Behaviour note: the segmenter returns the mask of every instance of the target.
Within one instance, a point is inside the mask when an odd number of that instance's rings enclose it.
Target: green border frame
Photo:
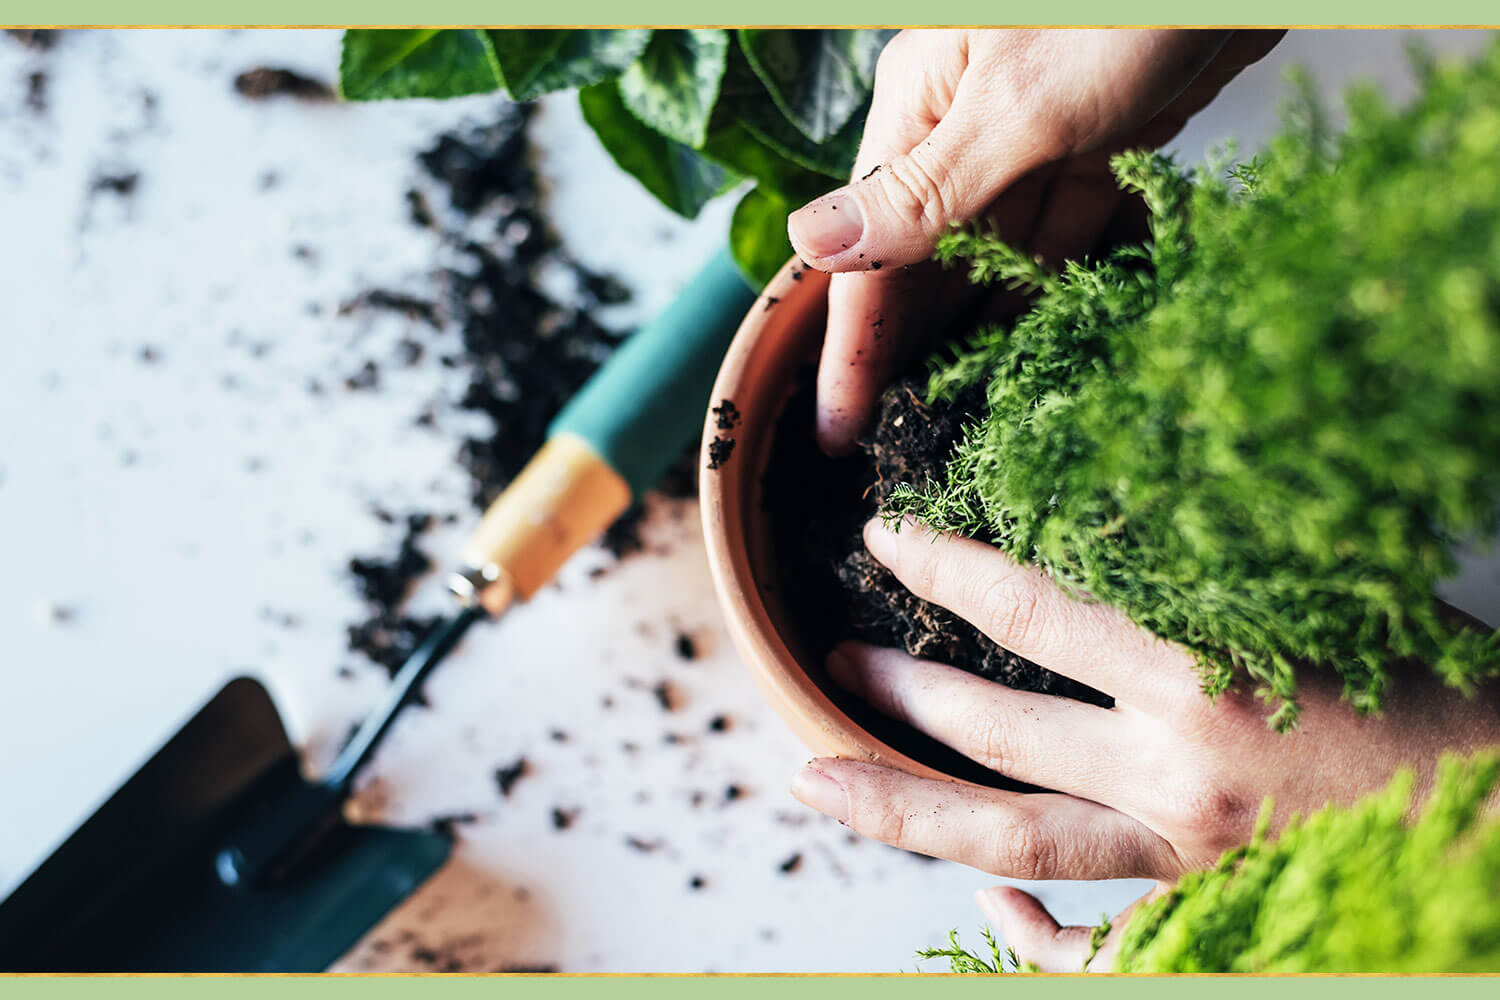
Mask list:
[[[912,1000],[916,995],[952,997],[1034,996],[1071,997],[1104,990],[1113,998],[1200,1000],[1207,990],[1218,1000],[1264,995],[1274,989],[1280,1000],[1316,999],[1409,1000],[1413,989],[1431,989],[1451,998],[1494,998],[1500,977],[1288,977],[1267,983],[1256,977],[1215,977],[1211,985],[1198,977],[1012,976],[998,983],[988,977],[910,976],[208,976],[0,976],[4,1000],[62,1000],[95,995],[156,1000],[274,996],[279,1000],[316,996],[387,1000],[442,988],[445,998],[489,1000],[503,989],[505,1000],[607,995],[612,1000],[692,1000],[707,993],[720,998],[756,1000],[773,988],[781,1000],[831,1000],[842,995],[867,1000]],[[616,25],[623,8],[617,0],[564,0],[547,6],[548,22],[506,21],[522,10],[488,0],[429,0],[419,5],[382,0],[263,0],[251,5],[220,4],[211,10],[180,0],[133,0],[125,10],[117,0],[6,0],[0,25],[17,27],[156,26],[315,27],[508,24],[513,26]],[[1181,0],[1156,0],[1126,5],[1094,0],[1024,6],[949,1],[941,15],[924,6],[922,27],[1006,23],[1036,25],[1368,26],[1373,27],[1500,26],[1498,0],[1430,0],[1422,4],[1397,4],[1387,0],[1333,4],[1264,0],[1253,11],[1236,7],[1231,23],[1208,17],[1223,10]],[[887,0],[845,1],[817,7],[819,20],[806,26],[898,25],[913,13],[915,5]],[[627,6],[633,25],[700,25],[708,5],[677,0],[636,0]],[[764,0],[754,7],[755,25],[796,25],[809,14],[806,1]]]
[[[1493,26],[1500,23],[1500,6],[1493,0],[1432,0],[1422,4],[1376,0],[1311,3],[1292,0],[1264,0],[1253,7],[1206,4],[1187,0],[1148,0],[1125,4],[1103,0],[1067,0],[1061,3],[1021,4],[949,0],[938,9],[906,0],[826,0],[812,9],[804,0],[762,0],[743,12],[754,16],[754,24],[834,27],[888,25],[919,26],[979,25],[1005,23],[1024,25],[1082,25],[1325,26],[1329,25],[1408,26]],[[502,24],[518,26],[617,26],[623,13],[631,17],[631,25],[676,26],[703,25],[729,8],[696,0],[636,0],[624,4],[602,0],[562,0],[539,10],[487,0],[429,0],[420,4],[390,0],[259,0],[255,3],[223,3],[212,6],[173,0],[6,0],[0,22],[23,26],[453,26]],[[524,19],[544,13],[546,21]],[[910,20],[915,13],[924,19],[914,25]],[[806,20],[815,10],[817,21]]]

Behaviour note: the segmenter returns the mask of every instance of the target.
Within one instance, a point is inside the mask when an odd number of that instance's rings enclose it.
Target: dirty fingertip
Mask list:
[[[819,448],[830,457],[842,457],[853,452],[856,445],[857,429],[847,409],[842,406],[832,407],[820,401],[816,418],[815,435]]]
[[[901,522],[889,526],[881,515],[877,515],[866,522],[862,534],[867,549],[878,561],[889,567],[896,556],[897,530],[905,525]]]
[[[788,216],[788,236],[794,248],[802,259],[814,265],[845,254],[860,242],[864,228],[863,218],[858,204],[846,189],[839,189],[813,201]]]
[[[815,759],[806,765],[794,777],[791,787],[792,795],[805,805],[847,824],[850,813],[848,794],[843,785],[818,766],[821,762]]]

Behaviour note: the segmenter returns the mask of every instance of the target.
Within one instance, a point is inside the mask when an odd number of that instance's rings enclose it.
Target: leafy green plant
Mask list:
[[[1500,517],[1500,178],[1500,51],[1500,44],[1470,66],[1422,66],[1422,93],[1406,111],[1393,111],[1370,89],[1350,92],[1348,131],[1335,137],[1306,84],[1265,155],[1223,177],[1207,171],[1190,176],[1163,156],[1131,152],[1114,160],[1120,184],[1142,195],[1151,213],[1150,241],[1054,272],[985,233],[954,232],[940,242],[942,259],[967,263],[974,281],[1028,288],[1035,303],[1012,325],[987,328],[935,367],[931,396],[950,400],[969,386],[986,385],[986,412],[976,416],[940,484],[904,484],[886,511],[991,540],[1018,558],[1043,566],[1063,585],[1125,610],[1136,622],[1195,651],[1210,696],[1246,675],[1276,708],[1271,721],[1280,728],[1295,722],[1296,673],[1309,668],[1336,671],[1357,710],[1378,710],[1399,660],[1416,659],[1463,689],[1500,673],[1500,638],[1445,616],[1433,598],[1437,582],[1454,573],[1456,540],[1492,537]]]
[[[1435,785],[1417,815],[1414,775],[1404,770],[1385,789],[1348,808],[1326,807],[1305,820],[1293,819],[1274,841],[1267,836],[1270,802],[1250,844],[1225,852],[1214,869],[1186,875],[1171,891],[1140,906],[1125,925],[1112,971],[1131,973],[1446,973],[1500,972],[1500,817],[1485,808],[1500,786],[1500,757],[1491,752],[1466,760],[1450,756],[1440,764]],[[998,946],[987,928],[984,934],[992,960],[963,948],[954,932],[948,948],[919,951],[919,958],[947,958],[954,973],[1003,972]],[[1010,970],[1029,971],[1011,953]]]
[[[1500,964],[1500,819],[1484,810],[1500,776],[1500,761],[1492,753],[1467,762],[1449,757],[1440,766],[1435,786],[1416,821],[1406,821],[1416,805],[1413,774],[1404,771],[1383,791],[1348,809],[1324,808],[1303,822],[1293,821],[1273,842],[1267,838],[1264,819],[1251,844],[1226,853],[1214,870],[1188,875],[1169,893],[1140,907],[1126,926],[1114,968],[1127,972],[1496,972]]]
[[[692,219],[711,198],[753,182],[733,212],[729,239],[734,258],[749,278],[763,285],[792,253],[785,231],[785,216],[803,202],[846,181],[853,166],[871,94],[876,58],[893,32],[881,29],[832,30],[692,29],[352,29],[344,32],[339,85],[345,99],[443,98],[502,90],[522,102],[555,91],[577,88],[584,117],[614,161],[672,211]]]

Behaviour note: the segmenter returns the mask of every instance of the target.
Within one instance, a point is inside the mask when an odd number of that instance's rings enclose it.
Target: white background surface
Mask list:
[[[379,392],[347,395],[335,383],[369,357],[387,360],[409,323],[392,317],[336,316],[338,303],[373,284],[433,295],[428,276],[442,261],[436,239],[408,224],[401,195],[419,173],[411,157],[442,129],[490,108],[493,98],[355,106],[241,99],[230,86],[239,70],[270,63],[332,78],[336,32],[79,32],[46,54],[0,40],[0,582],[0,891],[14,884],[227,678],[246,671],[265,678],[312,762],[320,763],[382,688],[384,673],[343,651],[343,627],[362,613],[342,568],[349,556],[394,545],[370,505],[468,512],[464,478],[451,460],[461,428],[448,414],[434,431],[410,423],[426,400],[459,387],[438,365],[386,369]],[[476,970],[543,961],[567,971],[887,971],[910,967],[913,949],[980,920],[968,897],[992,878],[859,841],[790,800],[785,783],[806,754],[759,699],[726,642],[712,597],[693,503],[655,504],[649,550],[591,581],[584,570],[609,558],[586,553],[548,593],[471,638],[427,685],[433,708],[405,716],[368,776],[359,801],[371,815],[402,824],[473,810],[454,863],[393,919]],[[567,98],[548,101],[534,128],[556,223],[575,256],[632,284],[638,300],[609,319],[624,324],[662,305],[724,233],[728,204],[715,205],[693,226],[672,218],[608,163]],[[1399,36],[1360,32],[1298,35],[1233,85],[1177,144],[1191,155],[1231,135],[1249,149],[1274,126],[1282,66],[1310,62],[1327,84],[1376,75],[1399,93],[1407,89]],[[1065,920],[1088,921],[1133,899],[1140,883],[1041,885],[1041,895]],[[1495,622],[1500,578],[1492,562],[1476,561],[1457,592],[1467,608]],[[523,754],[533,766],[507,799],[497,797],[491,771]],[[97,174],[140,171],[133,198],[88,193]],[[24,108],[25,76],[40,68],[50,75],[46,113]],[[667,678],[683,704],[664,714],[646,688]],[[460,525],[424,540],[438,561],[458,547]],[[702,655],[687,664],[671,648],[679,630],[694,636]],[[551,829],[552,807],[582,810],[572,830]],[[400,950],[380,957],[382,968],[427,968]],[[1443,34],[1437,47],[1475,49],[1479,36]],[[728,734],[709,734],[706,721],[722,711],[735,722]],[[629,835],[663,844],[649,854],[625,846]],[[312,376],[335,388],[318,398],[303,389]],[[777,866],[798,851],[803,864],[785,876]],[[432,580],[426,603],[444,604]],[[731,782],[747,794],[724,802]],[[140,363],[145,344],[161,361]]]

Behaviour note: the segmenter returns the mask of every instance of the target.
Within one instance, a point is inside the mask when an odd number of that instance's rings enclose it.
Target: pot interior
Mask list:
[[[763,631],[751,643],[772,650],[779,670],[796,670],[802,676],[780,686],[771,678],[772,697],[783,711],[805,717],[788,719],[819,752],[858,753],[861,757],[920,774],[939,775],[978,784],[1017,787],[998,775],[910,727],[879,714],[832,682],[822,665],[829,645],[808,620],[809,609],[788,606],[777,549],[778,519],[794,515],[767,505],[767,473],[779,455],[778,439],[785,434],[813,434],[810,393],[825,321],[822,281],[803,280],[782,291],[773,306],[756,305],[765,312],[738,362],[735,405],[741,410],[732,469],[724,468],[725,505],[734,511],[725,515],[724,528],[742,532],[751,594],[740,593],[751,612],[744,618]],[[786,419],[788,405],[799,407],[795,419]],[[811,682],[818,695],[795,690]],[[772,310],[784,310],[782,322],[773,322]],[[809,504],[832,499],[810,494]],[[781,287],[785,272],[772,287]]]

